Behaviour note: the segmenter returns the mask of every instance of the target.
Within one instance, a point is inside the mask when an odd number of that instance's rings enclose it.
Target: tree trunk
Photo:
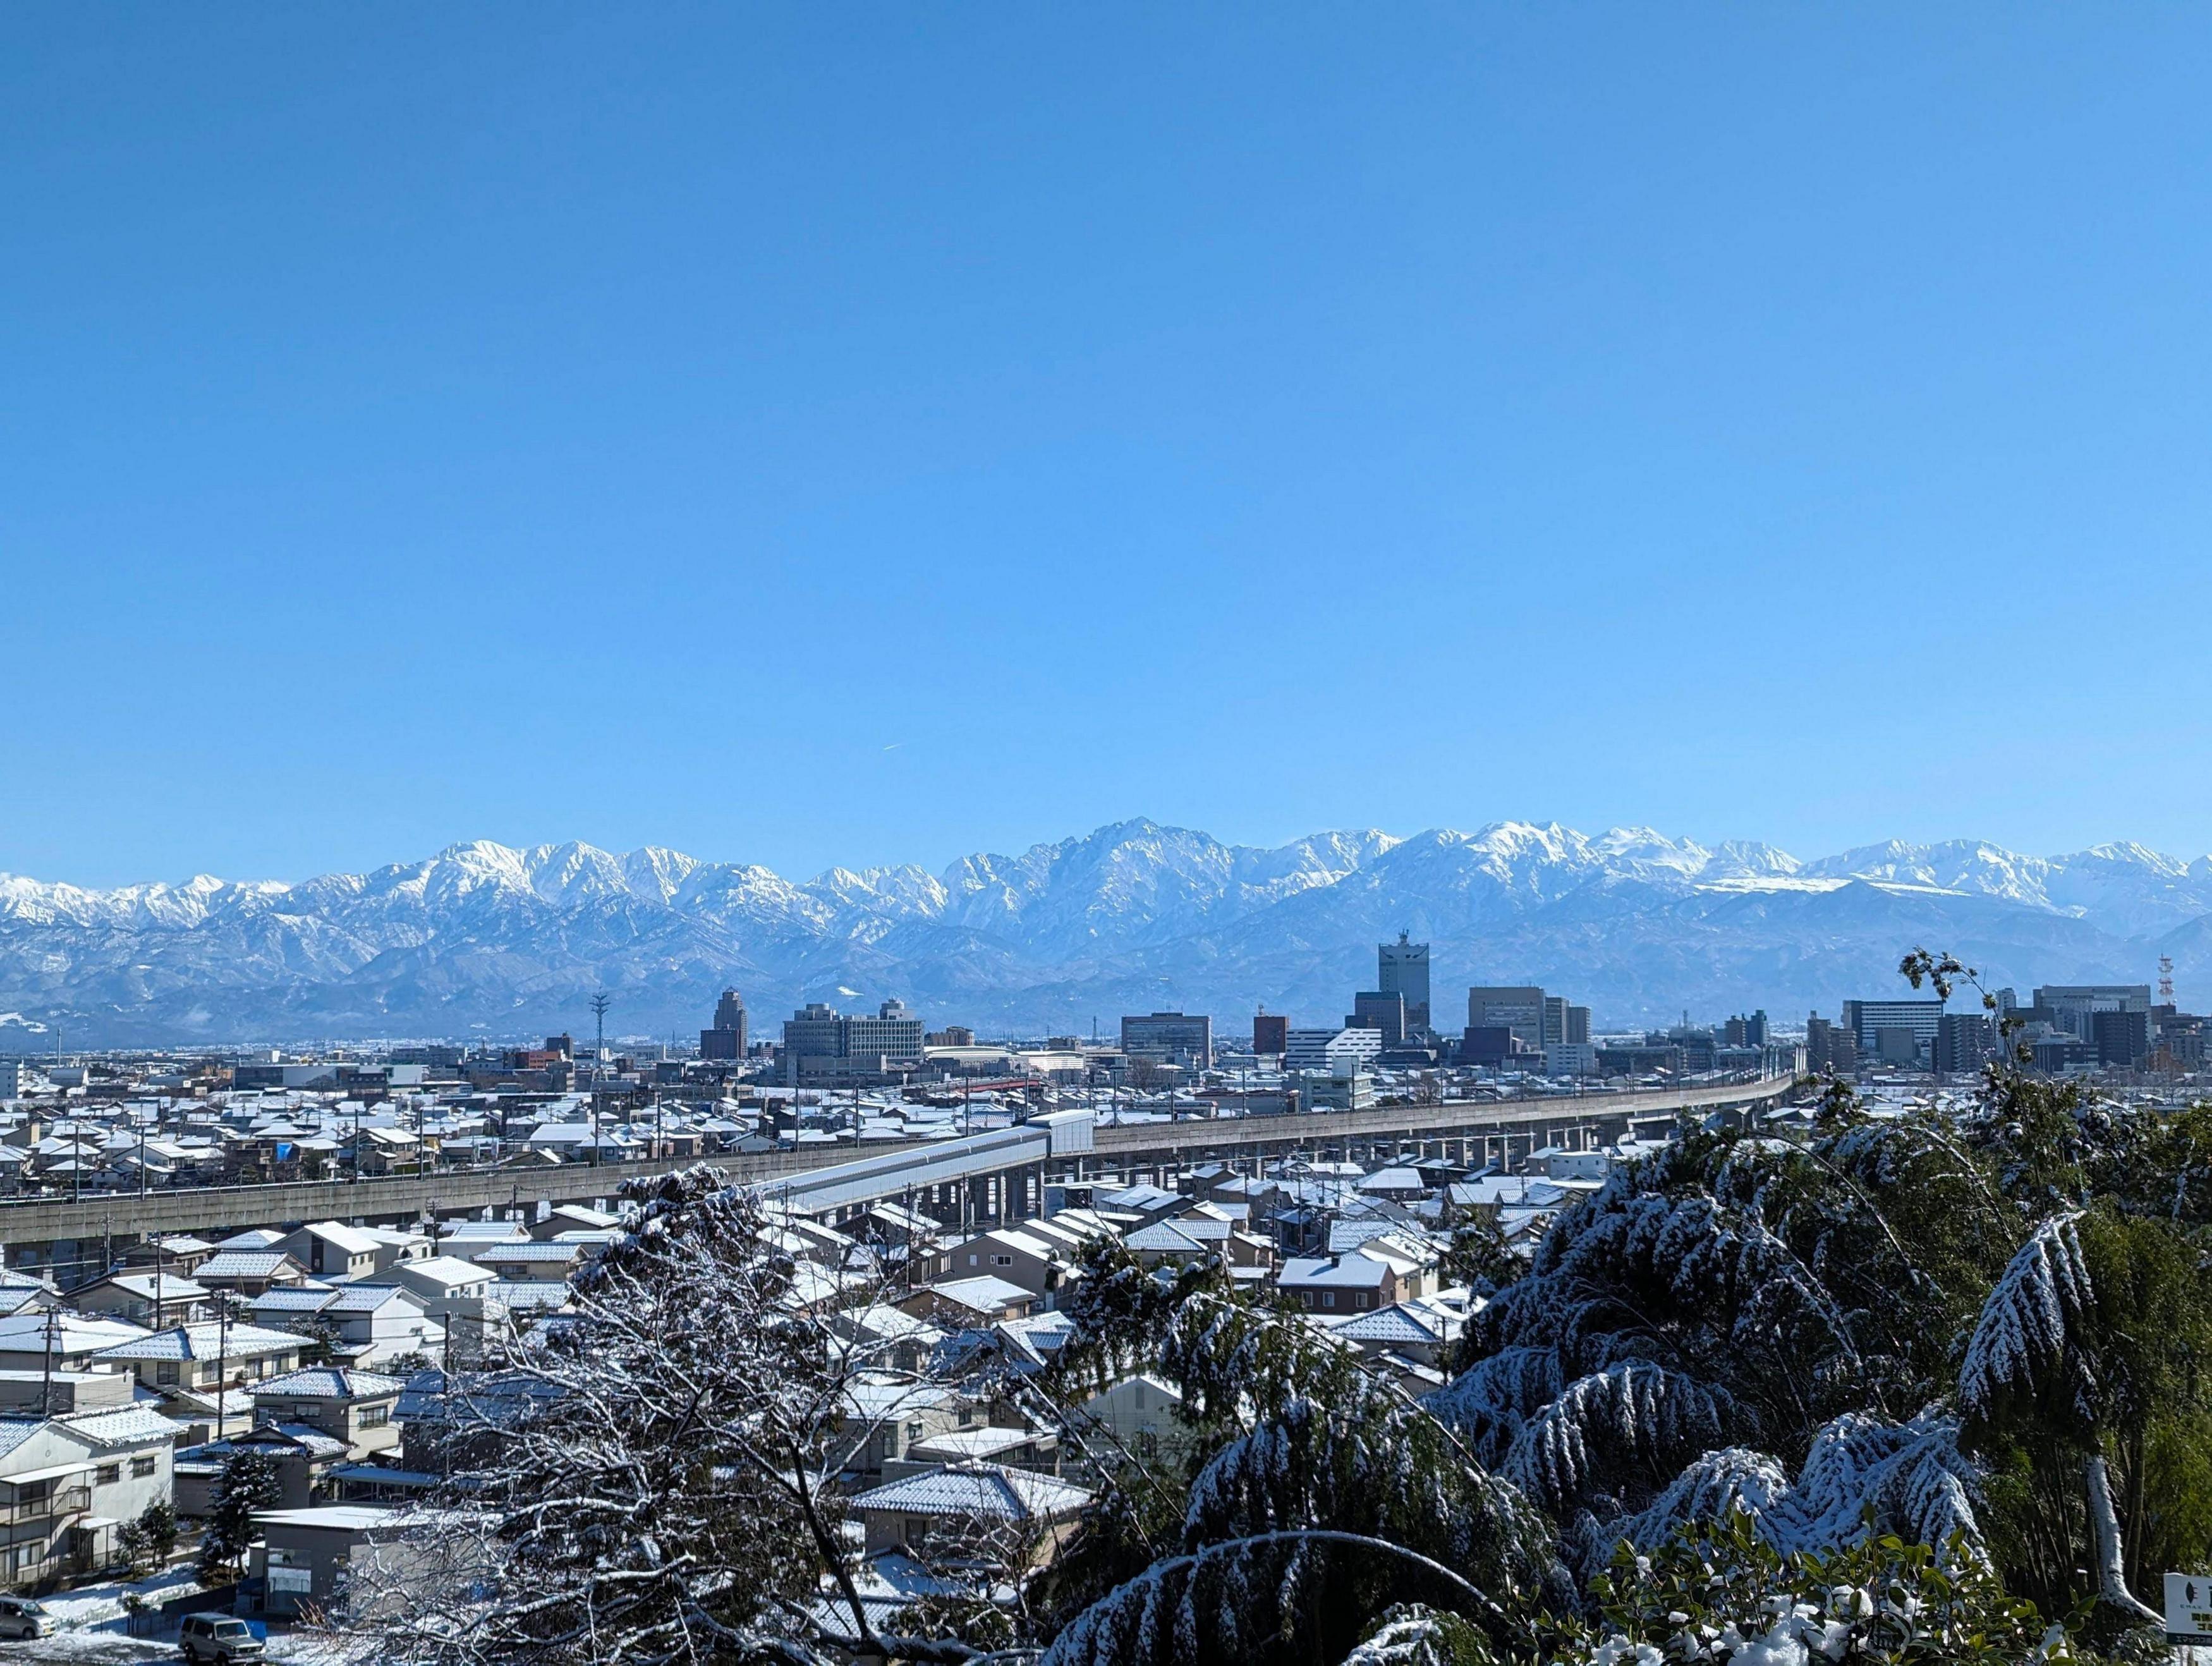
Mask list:
[[[2094,1541],[2094,1564],[2100,1597],[2140,1620],[2160,1623],[2163,1616],[2136,1599],[2126,1585],[2121,1529],[2113,1502],[2106,1459],[2100,1454],[2087,1458],[2085,1468],[2089,1518]]]

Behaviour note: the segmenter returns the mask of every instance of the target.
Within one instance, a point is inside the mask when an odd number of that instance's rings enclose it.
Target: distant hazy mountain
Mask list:
[[[1895,962],[1915,944],[1952,949],[2005,983],[2153,979],[2160,953],[2173,955],[2183,1000],[2212,993],[2212,857],[2185,861],[2127,843],[2042,859],[1973,841],[1873,846],[1806,862],[1757,842],[1704,846],[1635,828],[1595,835],[1516,823],[1401,838],[1373,830],[1321,833],[1273,850],[1226,845],[1203,833],[1136,820],[1012,855],[976,854],[934,875],[917,866],[830,872],[799,885],[759,866],[713,863],[654,847],[618,855],[576,843],[515,849],[480,841],[412,863],[287,885],[210,879],[94,891],[0,874],[0,1051],[50,1046],[53,1025],[85,1044],[325,1037],[518,1036],[581,1025],[589,992],[609,988],[620,1034],[696,1031],[726,983],[739,987],[763,1032],[804,1000],[859,1007],[897,994],[932,1020],[1027,1033],[1111,1029],[1121,1012],[1180,1006],[1239,1028],[1258,1004],[1316,1025],[1339,1018],[1374,977],[1374,944],[1403,929],[1432,943],[1437,1022],[1453,1025],[1468,982],[1535,982],[1592,1005],[1601,1026],[1762,1007],[1792,1018],[1855,995],[1902,994]]]

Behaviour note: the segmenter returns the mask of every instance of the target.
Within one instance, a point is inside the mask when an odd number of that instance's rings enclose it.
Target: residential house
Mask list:
[[[1038,1305],[1038,1298],[1023,1287],[1000,1278],[984,1275],[951,1279],[915,1291],[896,1304],[904,1311],[951,1330],[1028,1316]]]
[[[229,1292],[247,1298],[258,1298],[272,1288],[301,1284],[309,1277],[305,1266],[282,1250],[264,1249],[220,1249],[198,1268],[196,1281],[208,1289]]]
[[[568,1231],[604,1231],[619,1230],[622,1225],[620,1216],[579,1204],[560,1204],[552,1207],[543,1219],[528,1228],[529,1236],[540,1241],[550,1241]]]
[[[0,1320],[0,1371],[85,1371],[105,1349],[145,1337],[149,1334],[142,1327],[118,1319],[87,1317],[57,1310],[21,1312]]]
[[[471,1248],[468,1258],[501,1280],[517,1281],[559,1281],[566,1279],[583,1258],[586,1246],[574,1242],[522,1240],[493,1243]]]
[[[1040,1304],[1049,1305],[1072,1269],[1064,1248],[1020,1228],[1003,1227],[986,1231],[954,1245],[950,1253],[951,1271],[956,1279],[981,1274],[1016,1285],[1036,1298]]]
[[[1162,1377],[1140,1373],[1117,1383],[1091,1395],[1074,1410],[1073,1422],[1100,1431],[1109,1451],[1116,1446],[1141,1456],[1155,1456],[1176,1442],[1188,1442],[1192,1434],[1179,1419],[1183,1399],[1179,1389]]]
[[[401,1433],[392,1417],[404,1385],[402,1378],[345,1366],[325,1365],[304,1368],[255,1385],[250,1391],[258,1418],[280,1426],[306,1426],[345,1443],[350,1460],[360,1461],[398,1449]]]
[[[368,1505],[325,1505],[255,1511],[252,1523],[258,1537],[249,1562],[249,1577],[260,1582],[263,1611],[273,1617],[340,1614],[356,1572],[374,1553],[374,1536],[391,1517],[391,1511]]]
[[[21,1414],[61,1414],[85,1411],[113,1409],[132,1404],[138,1395],[135,1374],[118,1366],[90,1371],[0,1371],[0,1410]]]
[[[121,1259],[127,1267],[159,1267],[165,1271],[189,1277],[217,1250],[215,1243],[190,1235],[172,1235],[140,1242],[124,1251]]]
[[[353,1279],[372,1274],[380,1269],[380,1258],[388,1255],[388,1245],[367,1231],[332,1221],[307,1224],[285,1237],[272,1247],[283,1250],[316,1278]]]
[[[135,1370],[143,1386],[159,1393],[167,1389],[209,1388],[258,1381],[297,1369],[307,1339],[295,1334],[252,1325],[207,1322],[173,1327],[100,1348],[91,1357],[102,1362],[124,1364]]]
[[[1307,1310],[1326,1316],[1373,1310],[1389,1305],[1405,1295],[1398,1269],[1389,1261],[1359,1250],[1340,1256],[1291,1258],[1284,1263],[1277,1277],[1278,1290]]]
[[[965,1462],[910,1475],[863,1492],[849,1502],[863,1523],[865,1547],[871,1554],[894,1550],[922,1560],[942,1554],[980,1556],[1012,1572],[1050,1561],[1093,1496],[1087,1489],[1032,1471],[989,1463]]]
[[[1365,1359],[1395,1369],[1406,1379],[1408,1391],[1419,1396],[1444,1384],[1452,1351],[1465,1329],[1470,1312],[1464,1289],[1447,1296],[1416,1298],[1332,1322],[1327,1333],[1334,1339],[1356,1345]]]
[[[845,1411],[840,1420],[842,1454],[834,1450],[830,1457],[836,1469],[855,1476],[863,1486],[882,1479],[887,1465],[904,1459],[912,1447],[931,1438],[975,1426],[983,1420],[973,1402],[944,1383],[910,1381],[896,1373],[871,1373],[855,1377],[844,1389]]]
[[[118,1528],[171,1493],[171,1457],[177,1426],[151,1410],[136,1406],[58,1417],[0,1416],[0,1583],[23,1587],[62,1576],[87,1574],[104,1569],[117,1558]]]
[[[213,1316],[213,1292],[197,1281],[159,1268],[154,1270],[111,1273],[69,1293],[70,1304],[88,1315],[118,1317],[153,1329],[170,1324],[198,1322]]]
[[[175,1456],[175,1506],[180,1517],[200,1520],[212,1513],[221,1475],[233,1457],[242,1452],[255,1452],[274,1462],[284,1507],[295,1508],[330,1500],[337,1490],[332,1471],[347,1462],[348,1444],[344,1440],[305,1424],[257,1423],[239,1433],[180,1450]]]

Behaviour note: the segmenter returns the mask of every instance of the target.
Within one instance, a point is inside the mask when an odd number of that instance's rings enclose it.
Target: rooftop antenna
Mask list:
[[[2175,999],[2172,975],[2173,963],[2170,954],[2160,954],[2158,963],[2159,976],[2158,993],[2160,1004],[2169,1006],[2174,1006]]]

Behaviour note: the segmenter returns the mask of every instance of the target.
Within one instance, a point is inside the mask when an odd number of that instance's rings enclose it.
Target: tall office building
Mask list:
[[[1860,1057],[1888,1059],[1894,1062],[1905,1062],[1924,1048],[1932,1048],[1944,1008],[1942,1000],[1850,1000],[1843,1002],[1843,1027],[1850,1032]],[[1885,1049],[1880,1033],[1886,1031],[1899,1032]]]
[[[1130,1056],[1199,1068],[1210,1068],[1212,1063],[1210,1015],[1186,1015],[1178,1010],[1141,1015],[1126,1015],[1121,1020],[1121,1050]]]
[[[1431,1031],[1430,945],[1412,943],[1403,930],[1397,943],[1378,945],[1378,990],[1385,994],[1396,994],[1403,998],[1405,1027],[1408,1033],[1426,1034]]]
[[[1565,1043],[1569,1045],[1587,1045],[1590,1043],[1591,1009],[1585,1006],[1570,1005],[1566,1009]]]
[[[2104,1013],[2142,1014],[2146,1035],[2152,1003],[2150,985],[2040,986],[2033,990],[2033,1007],[2057,1028],[2083,1042],[2097,1043],[2095,1018]],[[2132,1024],[2121,1026],[2132,1031]]]
[[[822,1003],[809,1003],[783,1025],[783,1062],[785,1080],[791,1085],[892,1079],[919,1068],[922,1061],[925,1026],[896,999],[882,1003],[877,1016],[845,1015]]]
[[[1733,1015],[1726,1020],[1723,1029],[1723,1043],[1729,1047],[1764,1047],[1767,1040],[1768,1029],[1766,1014],[1760,1009],[1749,1015]]]
[[[1253,1049],[1256,1055],[1280,1055],[1286,1049],[1290,1022],[1286,1015],[1269,1014],[1263,1012],[1255,1015],[1253,1025]]]
[[[741,996],[734,988],[726,988],[720,994],[710,1027],[700,1032],[699,1055],[704,1061],[735,1061],[744,1059],[747,1049],[748,1015]]]
[[[1985,1012],[1945,1013],[1939,1022],[1935,1047],[1935,1068],[1947,1073],[1978,1070],[1984,1062],[1997,1056],[2001,1045],[1996,1019]]]
[[[1854,1035],[1847,1025],[1824,1020],[1814,1012],[1807,1019],[1807,1069],[1815,1073],[1832,1072],[1847,1076],[1856,1072],[1857,1066],[1857,1049]]]
[[[1470,1029],[1504,1028],[1531,1049],[1540,1050],[1545,1043],[1546,996],[1542,988],[1531,986],[1472,987],[1468,993],[1467,1026]],[[1565,1040],[1563,1034],[1554,1039]]]
[[[2098,1064],[2105,1067],[2135,1068],[2148,1060],[2151,1049],[2149,1012],[2146,1009],[2112,1009],[2094,1011],[2090,1015],[2092,1033],[2090,1038],[2096,1049]]]
[[[1346,1018],[1346,1028],[1372,1029],[1381,1031],[1384,1045],[1395,1047],[1403,1041],[1412,1026],[1409,1011],[1403,995],[1397,992],[1364,991],[1355,994],[1354,1011]]]

